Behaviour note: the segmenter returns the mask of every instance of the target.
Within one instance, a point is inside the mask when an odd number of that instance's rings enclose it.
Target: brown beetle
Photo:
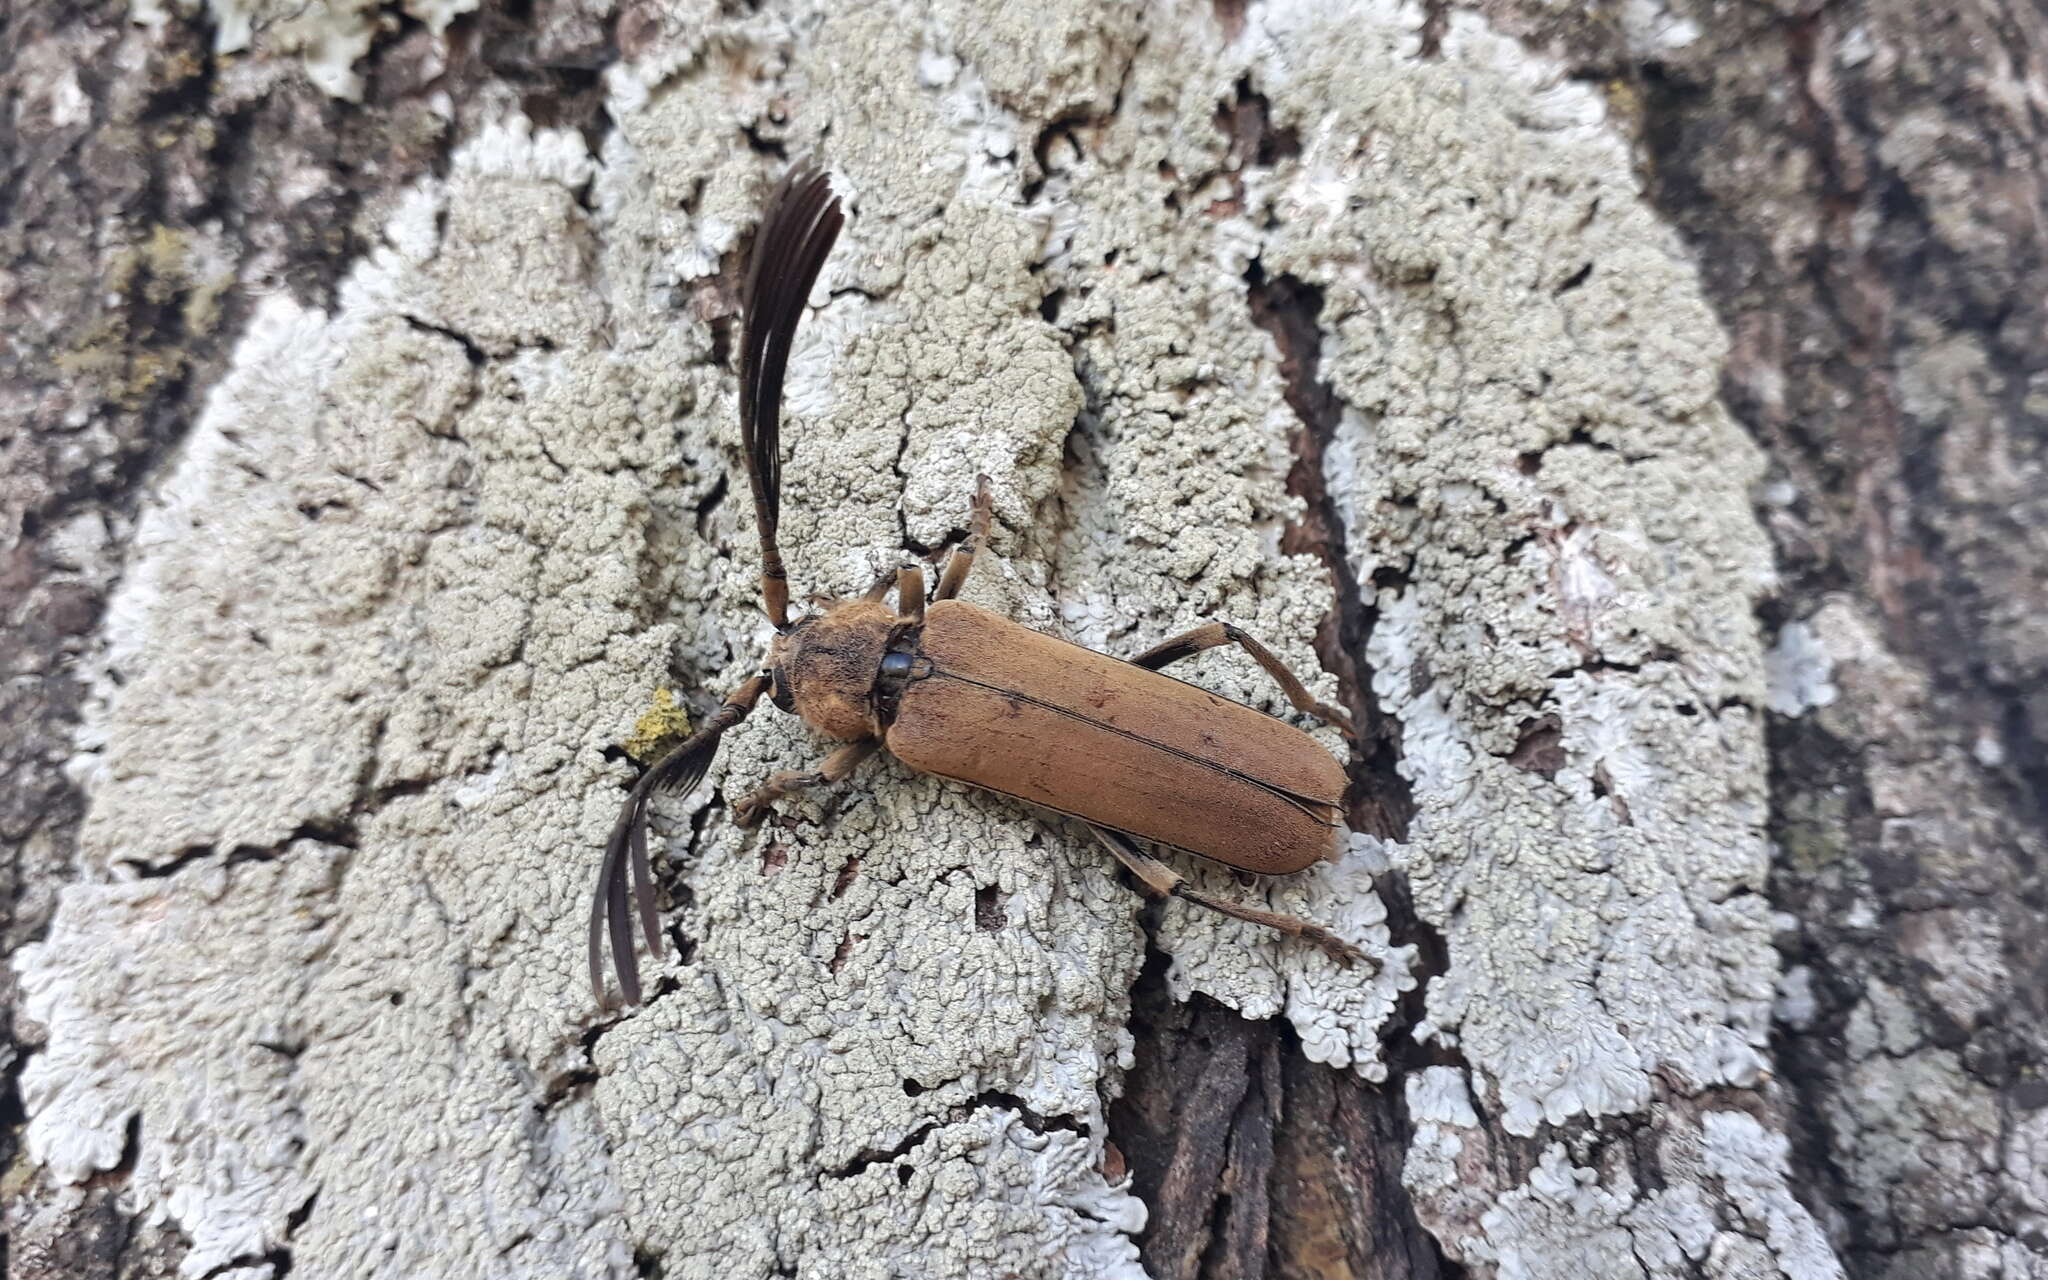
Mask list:
[[[1278,682],[1294,707],[1356,736],[1345,714],[1321,702],[1266,648],[1228,623],[1211,622],[1124,662],[1036,632],[955,598],[989,529],[991,501],[985,476],[974,501],[970,532],[949,558],[928,608],[921,567],[896,572],[897,607],[884,604],[890,581],[791,623],[787,579],[777,545],[782,384],[795,327],[844,218],[824,173],[797,167],[780,184],[763,215],[742,296],[740,426],[761,541],[763,599],[776,633],[766,663],[687,739],[649,768],[630,792],[608,842],[589,923],[589,975],[598,1000],[604,1000],[603,947],[607,929],[623,995],[639,1001],[639,977],[628,907],[628,865],[646,943],[657,957],[663,948],[646,843],[647,805],[656,791],[687,792],[704,776],[723,733],[745,718],[763,695],[842,743],[814,772],[780,772],[733,806],[742,825],[758,824],[778,797],[843,778],[883,745],[912,768],[976,785],[1079,818],[1148,889],[1310,940],[1348,964],[1363,954],[1317,924],[1208,897],[1137,846],[1138,839],[1177,848],[1256,874],[1291,874],[1340,852],[1346,772],[1317,741],[1285,722],[1156,672],[1174,662],[1220,644],[1238,644]]]

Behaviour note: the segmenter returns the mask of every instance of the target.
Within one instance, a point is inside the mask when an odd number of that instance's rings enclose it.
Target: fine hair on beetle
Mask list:
[[[1347,715],[1317,699],[1269,649],[1230,623],[1213,620],[1124,661],[1046,635],[957,599],[990,529],[993,506],[988,477],[979,478],[966,538],[953,549],[928,599],[922,565],[904,565],[860,597],[823,602],[796,619],[778,541],[783,381],[797,324],[844,218],[825,172],[798,164],[777,185],[763,212],[741,294],[740,434],[760,539],[762,602],[775,633],[761,667],[688,737],[645,771],[627,797],[607,843],[588,927],[589,978],[598,1001],[605,1000],[604,954],[607,937],[622,995],[635,1004],[642,996],[632,914],[655,958],[663,954],[657,899],[647,848],[649,805],[656,792],[687,793],[705,776],[722,737],[764,697],[841,744],[811,771],[779,771],[731,806],[739,824],[755,826],[784,795],[844,780],[884,746],[907,766],[1024,800],[1080,820],[1150,894],[1173,897],[1304,940],[1347,966],[1366,957],[1318,923],[1205,895],[1140,844],[1181,850],[1255,874],[1288,875],[1337,856],[1344,846],[1345,769],[1313,737],[1274,717],[1159,673],[1161,668],[1211,648],[1235,644],[1276,681],[1292,706],[1357,739]]]

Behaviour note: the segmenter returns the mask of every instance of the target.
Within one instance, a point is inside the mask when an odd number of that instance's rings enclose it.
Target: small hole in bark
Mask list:
[[[404,1000],[403,992],[393,991],[387,994],[387,1000],[388,1004],[394,1007],[401,1006]]]
[[[1509,763],[1518,768],[1552,778],[1567,762],[1566,753],[1561,744],[1561,720],[1553,713],[1524,721],[1520,728],[1520,737],[1515,747],[1506,758]]]
[[[974,917],[976,928],[984,932],[992,932],[1002,929],[1006,923],[1005,898],[994,885],[976,890]]]
[[[1618,821],[1627,826],[1633,825],[1630,809],[1625,799],[1616,793],[1611,776],[1607,772],[1606,765],[1602,763],[1596,766],[1591,775],[1591,789],[1595,798],[1609,800],[1613,812]]]
[[[1055,289],[1043,298],[1039,306],[1041,317],[1048,323],[1057,323],[1061,307],[1064,300],[1064,289]]]
[[[722,503],[727,495],[729,486],[727,477],[722,473],[717,477],[708,493],[695,507],[695,523],[698,534],[708,540],[711,536],[710,519],[712,514]]]
[[[909,1097],[917,1097],[927,1091],[925,1087],[912,1079],[904,1079],[902,1083],[903,1092]]]
[[[1517,461],[1518,470],[1523,474],[1532,476],[1538,474],[1542,468],[1543,460],[1541,451],[1529,451],[1519,455]]]
[[[911,1180],[913,1171],[910,1166],[898,1164],[897,1169],[897,1177],[900,1186],[907,1187]]]
[[[288,1215],[286,1225],[286,1234],[288,1238],[308,1221],[318,1201],[319,1195],[317,1189],[297,1208]]]
[[[1674,710],[1681,716],[1692,717],[1698,715],[1698,709],[1694,704],[1688,703],[1680,703],[1675,706]]]
[[[1591,275],[1593,265],[1589,262],[1566,279],[1554,290],[1554,294],[1562,294],[1576,289],[1583,285]]]
[[[1248,164],[1268,169],[1282,160],[1300,156],[1301,144],[1297,131],[1291,128],[1275,128],[1271,120],[1269,100],[1254,88],[1251,78],[1247,75],[1236,80],[1230,105],[1218,109],[1216,123],[1229,141],[1228,162],[1232,170]]]

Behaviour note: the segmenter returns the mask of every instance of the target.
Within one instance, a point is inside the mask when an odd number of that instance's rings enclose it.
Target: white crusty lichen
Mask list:
[[[659,176],[697,163],[710,216],[745,226],[775,174],[712,127],[724,74],[656,94],[615,135],[601,173],[573,133],[534,132],[515,119],[468,142],[447,175],[400,201],[385,244],[345,281],[332,316],[270,299],[140,525],[129,577],[109,610],[106,679],[76,770],[94,796],[81,842],[84,881],[65,895],[51,939],[16,958],[50,1043],[26,1074],[33,1153],[69,1181],[116,1165],[132,1139],[140,1195],[193,1242],[186,1272],[265,1271],[282,1248],[306,1271],[410,1274],[632,1275],[635,1249],[664,1253],[668,1275],[731,1274],[738,1260],[829,1275],[1023,1273],[1138,1277],[1134,1241],[1144,1207],[1102,1173],[1106,1089],[1130,1058],[1121,1016],[1143,952],[1134,899],[1085,841],[1012,807],[875,764],[832,821],[742,837],[718,811],[680,867],[691,958],[638,1017],[600,1024],[582,979],[582,932],[596,860],[628,770],[607,757],[651,689],[680,676],[699,697],[734,683],[759,660],[750,528],[723,480],[736,471],[730,376],[713,361],[715,316],[682,304]],[[904,283],[819,324],[801,358],[784,538],[805,589],[846,591],[904,553],[897,460],[910,424],[937,434],[912,450],[939,532],[960,521],[977,471],[995,476],[1004,521],[1023,525],[1054,480],[1080,391],[1027,283],[1037,237],[1017,214],[964,204],[953,214],[961,243],[899,240]],[[822,747],[798,725],[767,714],[735,735],[722,769],[749,783]],[[912,388],[976,372],[988,399],[972,421],[915,421]],[[870,254],[896,234],[880,216],[848,234],[848,275]],[[975,590],[986,600],[1016,590],[992,555]],[[881,154],[867,182],[921,199]]]
[[[1425,919],[1445,936],[1451,968],[1430,990],[1424,1036],[1460,1047],[1509,1132],[1645,1107],[1655,1072],[1690,1088],[1753,1081],[1761,1068],[1774,966],[1759,894],[1764,864],[1759,654],[1749,605],[1768,577],[1763,543],[1744,499],[1755,455],[1715,402],[1718,335],[1676,243],[1637,200],[1625,151],[1599,122],[1597,98],[1459,16],[1445,38],[1446,62],[1406,63],[1397,36],[1284,5],[1272,17],[1264,59],[1276,114],[1291,100],[1337,104],[1302,124],[1303,153],[1269,197],[1285,212],[1263,260],[1323,289],[1321,370],[1356,412],[1337,423],[1352,472],[1347,546],[1362,582],[1387,569],[1369,655],[1380,704],[1403,722],[1403,765],[1421,812],[1411,842],[1393,848]],[[1519,758],[1517,748],[1554,721],[1557,761]],[[1333,183],[1352,193],[1340,209],[1315,196]],[[1471,84],[1491,67],[1490,93]]]
[[[828,162],[851,213],[792,362],[781,541],[799,592],[846,593],[961,530],[976,475],[992,477],[999,526],[967,597],[1031,624],[1124,655],[1214,616],[1252,631],[1329,700],[1312,639],[1334,609],[1328,566],[1293,547],[1297,413],[1286,396],[1301,359],[1252,320],[1247,281],[1288,275],[1322,291],[1318,373],[1343,401],[1327,474],[1360,582],[1387,567],[1371,654],[1422,814],[1408,845],[1357,837],[1337,862],[1253,887],[1182,860],[1204,888],[1328,922],[1372,957],[1351,970],[1267,931],[1171,903],[1158,916],[1172,990],[1291,1020],[1309,1057],[1382,1081],[1388,1020],[1418,977],[1374,884],[1392,865],[1450,954],[1421,1032],[1466,1060],[1410,1077],[1411,1191],[1451,1252],[1508,1274],[1547,1274],[1542,1261],[1791,1254],[1803,1221],[1770,1162],[1736,1180],[1696,1158],[1654,1194],[1557,1146],[1524,1181],[1502,1184],[1490,1143],[1582,1117],[1649,1114],[1653,1095],[1756,1080],[1774,979],[1760,903],[1760,658],[1747,609],[1766,572],[1741,496],[1749,454],[1713,403],[1714,332],[1673,244],[1642,212],[1597,100],[1461,13],[1425,61],[1417,6],[1259,5],[1240,31],[1078,2],[1042,7],[692,11],[648,22],[606,82],[614,126],[594,158],[578,135],[503,121],[406,195],[329,315],[268,299],[137,529],[76,771],[92,792],[80,866],[48,939],[15,959],[48,1047],[23,1074],[30,1154],[73,1182],[133,1155],[138,1197],[193,1242],[187,1273],[264,1273],[282,1248],[308,1273],[630,1276],[639,1252],[674,1276],[1136,1276],[1144,1209],[1105,1168],[1105,1110],[1133,1053],[1123,1021],[1144,950],[1139,901],[1072,825],[875,760],[838,793],[791,800],[786,819],[743,834],[716,801],[828,747],[769,709],[732,733],[705,786],[659,807],[672,937],[638,1011],[597,1010],[582,983],[583,927],[596,858],[630,772],[612,753],[656,688],[682,686],[699,712],[755,669],[766,637],[733,422],[731,279],[774,169],[742,134]],[[1271,681],[1239,653],[1211,651],[1174,673],[1290,717]],[[1511,764],[1524,725],[1555,716],[1561,762],[1549,776]],[[1218,130],[1219,105],[1251,120],[1247,85],[1299,150]]]
[[[1418,1160],[1456,1131],[1456,1121],[1429,1110],[1425,1099],[1442,1090],[1410,1085],[1410,1108],[1418,1113],[1418,1140],[1405,1177],[1410,1187],[1467,1211],[1439,1222],[1439,1234],[1452,1258],[1492,1267],[1500,1277],[1522,1280],[1561,1274],[1607,1277],[1699,1275],[1724,1280],[1773,1276],[1838,1280],[1842,1273],[1817,1225],[1792,1196],[1787,1186],[1789,1143],[1746,1112],[1664,1113],[1656,1154],[1664,1186],[1640,1186],[1635,1162],[1618,1152],[1593,1165],[1575,1161],[1563,1143],[1548,1143],[1524,1183],[1498,1198],[1482,1195],[1468,1181],[1432,1189],[1430,1181],[1443,1176],[1434,1157],[1418,1169]],[[1450,1172],[1470,1172],[1484,1165],[1459,1160]]]
[[[1386,6],[1377,25],[1311,2],[1254,8],[1242,39],[1275,123],[1294,129],[1301,151],[1260,177],[1249,212],[1272,211],[1258,254],[1267,275],[1286,273],[1320,292],[1318,368],[1343,404],[1327,460],[1356,579],[1373,585],[1377,620],[1367,653],[1380,706],[1401,723],[1401,765],[1419,811],[1408,841],[1388,850],[1449,958],[1415,1034],[1461,1055],[1488,1132],[1531,1137],[1577,1119],[1656,1114],[1660,1097],[1762,1081],[1776,969],[1765,898],[1764,663],[1752,606],[1772,580],[1766,547],[1748,502],[1758,456],[1717,402],[1722,339],[1676,238],[1641,201],[1627,146],[1597,90],[1460,10],[1438,32],[1440,57],[1418,58],[1421,6]],[[1650,1197],[1638,1187],[1551,1159],[1521,1188],[1504,1187],[1484,1161],[1461,1165],[1456,1128],[1419,1128],[1410,1182],[1426,1220],[1468,1223],[1475,1193],[1508,1225],[1541,1221],[1545,1238],[1580,1240],[1566,1255],[1523,1251],[1535,1273],[1659,1274],[1668,1251],[1612,1233],[1682,1191],[1711,1225],[1743,1217],[1740,1197],[1708,1176]],[[1833,1261],[1761,1234],[1742,1243],[1799,1275],[1827,1275]],[[1512,1274],[1517,1253],[1496,1243],[1472,1254]],[[1697,1233],[1670,1236],[1688,1258]],[[1782,1189],[1782,1168],[1757,1174]]]
[[[80,1182],[133,1156],[130,1191],[159,1220],[174,1219],[192,1242],[186,1272],[199,1275],[240,1256],[263,1256],[282,1242],[283,1223],[317,1191],[297,1155],[307,1136],[293,1077],[306,1038],[292,1016],[310,984],[310,967],[333,943],[334,896],[345,851],[304,840],[273,862],[191,867],[174,881],[138,880],[75,887],[43,947],[53,956],[107,951],[95,965],[27,961],[22,974],[23,1012],[47,1029],[51,1049],[27,1061],[21,1079],[27,1153],[61,1182]],[[193,1000],[193,992],[259,986],[274,1000]],[[184,1107],[144,1108],[130,1100],[179,1097]],[[237,1121],[223,1126],[216,1101]],[[130,1122],[145,1119],[147,1127],[131,1135]]]
[[[632,1253],[590,1099],[567,1085],[582,1058],[574,951],[589,869],[557,851],[600,842],[620,769],[597,756],[589,727],[617,718],[666,667],[672,626],[647,624],[636,562],[649,546],[649,488],[634,473],[675,466],[666,423],[695,397],[691,333],[606,334],[579,246],[588,221],[559,162],[564,140],[513,126],[478,139],[417,200],[433,207],[434,235],[407,232],[355,270],[332,317],[274,298],[260,306],[231,370],[138,525],[129,574],[108,609],[105,704],[89,724],[81,768],[94,800],[80,839],[84,881],[64,894],[51,937],[15,960],[50,1042],[32,1066],[31,1146],[65,1179],[112,1166],[131,1127],[147,1206],[194,1242],[183,1269],[194,1276],[287,1250],[320,1271],[557,1276],[629,1272]]]
[[[1054,537],[1024,546],[1016,570],[1052,590],[1066,635],[1108,653],[1133,654],[1211,617],[1229,620],[1266,643],[1324,699],[1335,698],[1335,680],[1320,669],[1313,640],[1335,608],[1328,566],[1314,555],[1283,552],[1283,533],[1305,513],[1288,484],[1299,421],[1286,404],[1283,365],[1247,306],[1245,274],[1263,234],[1232,202],[1233,141],[1215,123],[1245,69],[1243,54],[1207,24],[1163,22],[1147,27],[1142,52],[1127,54],[1118,89],[1122,106],[1072,137],[1054,133],[1019,175],[1045,234],[1040,283],[1086,394],[1068,449],[1073,460],[1058,490]],[[1311,1059],[1385,1079],[1379,1040],[1401,993],[1414,987],[1412,946],[1395,946],[1373,877],[1386,866],[1379,842],[1360,838],[1336,862],[1248,887],[1211,865],[1182,859],[1178,867],[1207,892],[1326,922],[1368,954],[1372,962],[1348,969],[1268,931],[1174,901],[1165,910],[1158,944],[1173,957],[1167,980],[1177,996],[1202,991],[1252,1018],[1287,1015]],[[1239,652],[1214,650],[1174,667],[1172,674],[1302,723],[1266,675]],[[1058,112],[1099,107],[1097,80],[1074,77]],[[1009,101],[1022,91],[996,74],[987,91]],[[1340,756],[1348,750],[1334,730],[1314,730]]]
[[[1782,716],[1797,716],[1811,709],[1831,705],[1839,693],[1832,681],[1833,662],[1825,647],[1818,640],[1811,625],[1803,621],[1791,621],[1781,627],[1776,641],[1765,656],[1767,699],[1766,704],[1771,711]]]

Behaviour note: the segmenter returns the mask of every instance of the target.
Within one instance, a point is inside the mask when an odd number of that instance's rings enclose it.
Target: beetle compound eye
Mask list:
[[[779,666],[771,670],[771,689],[770,698],[772,703],[777,709],[786,713],[794,713],[793,695],[790,688],[785,669]]]
[[[915,655],[903,652],[892,652],[885,655],[880,666],[880,674],[884,677],[899,679],[907,679],[912,673],[915,662]]]

